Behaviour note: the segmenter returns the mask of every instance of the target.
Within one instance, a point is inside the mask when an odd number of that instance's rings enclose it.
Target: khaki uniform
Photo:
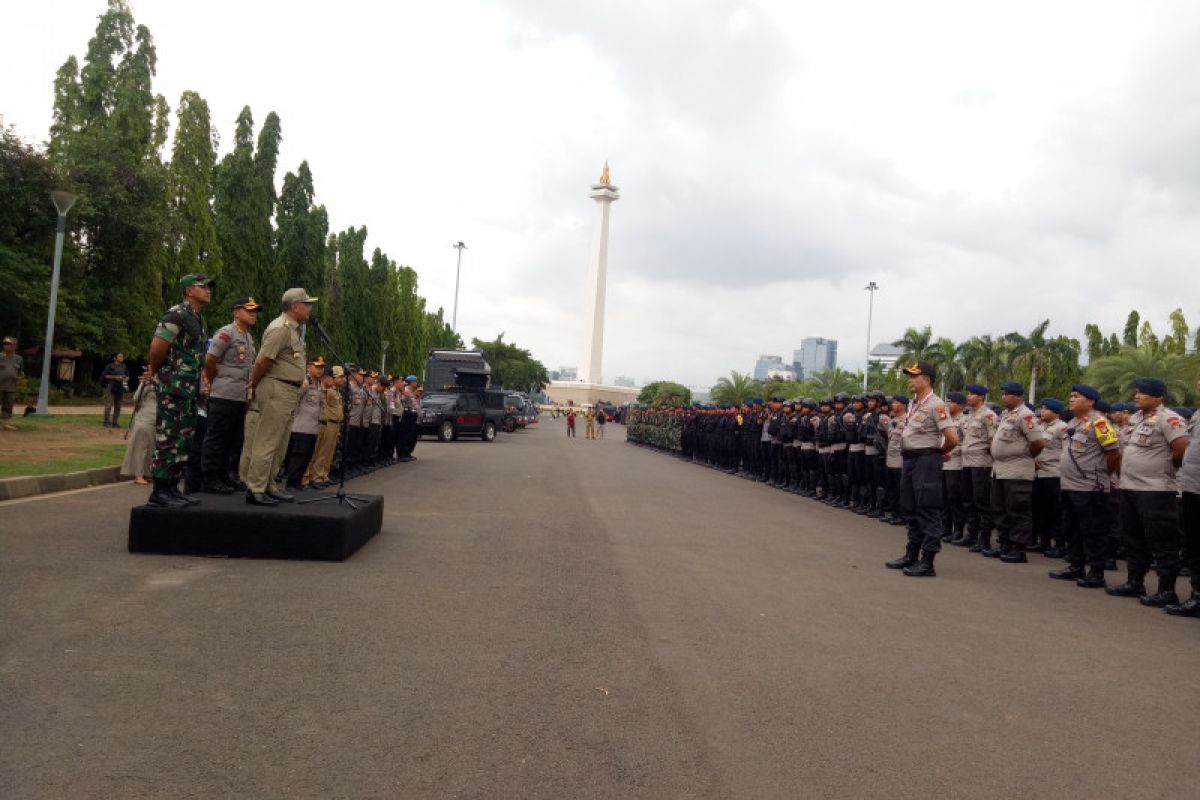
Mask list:
[[[21,356],[15,353],[11,357],[0,352],[0,418],[5,419],[11,418],[18,377],[23,367],[23,361]]]
[[[244,445],[239,472],[250,493],[270,492],[286,450],[292,422],[299,396],[298,391],[305,377],[305,344],[300,334],[300,326],[286,314],[282,314],[270,323],[263,335],[258,355],[272,359],[272,363],[255,389],[255,395],[247,410]]]
[[[335,387],[322,390],[320,426],[315,452],[303,479],[304,484],[328,482],[333,458],[335,454],[344,412],[341,394]]]

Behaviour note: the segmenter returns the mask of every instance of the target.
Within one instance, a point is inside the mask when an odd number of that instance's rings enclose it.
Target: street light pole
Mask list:
[[[386,355],[389,344],[386,340],[382,342],[382,350],[381,371],[380,369],[381,374],[386,375]]]
[[[870,366],[871,336],[873,309],[873,302],[874,294],[879,288],[876,282],[872,281],[863,289],[869,292],[869,305],[866,348],[866,362],[864,370],[863,383],[863,390],[866,391],[868,387],[869,372]]]
[[[461,267],[462,251],[467,247],[464,242],[460,241],[451,246],[458,250],[457,260],[455,292],[452,321],[452,330],[457,334],[457,313]]]
[[[42,374],[37,404],[36,413],[44,415],[48,413],[48,393],[51,365],[51,353],[53,346],[53,338],[60,273],[61,259],[65,234],[65,223],[66,215],[77,199],[76,195],[63,191],[52,191],[50,194],[58,213],[46,331],[44,342],[44,352]]]

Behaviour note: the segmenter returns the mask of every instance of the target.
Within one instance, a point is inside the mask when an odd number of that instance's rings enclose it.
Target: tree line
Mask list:
[[[1013,332],[998,336],[984,334],[957,343],[946,337],[934,337],[931,326],[909,327],[893,345],[903,350],[897,366],[885,370],[877,361],[869,364],[868,387],[898,394],[905,390],[906,378],[899,368],[914,361],[926,361],[938,366],[938,392],[963,389],[967,383],[980,383],[995,391],[1004,380],[1017,380],[1025,384],[1029,401],[1034,402],[1040,397],[1066,398],[1072,384],[1084,382],[1095,386],[1106,399],[1131,399],[1134,379],[1144,376],[1160,377],[1167,383],[1172,404],[1193,406],[1200,402],[1196,381],[1200,374],[1200,327],[1192,331],[1181,308],[1170,313],[1167,333],[1159,337],[1149,320],[1143,320],[1137,310],[1131,311],[1121,332],[1104,333],[1096,324],[1086,324],[1084,341],[1061,335],[1050,337],[1047,333],[1051,321],[1044,320],[1027,333]],[[863,373],[834,369],[816,373],[807,381],[792,381],[776,378],[761,382],[737,371],[719,379],[710,393],[714,403],[741,403],[753,397],[777,395],[822,397],[840,392],[853,393],[862,388]],[[1085,352],[1087,364],[1080,363]]]
[[[429,348],[461,348],[462,340],[418,292],[417,273],[377,248],[368,256],[365,251],[366,227],[330,232],[329,213],[315,199],[314,177],[306,160],[285,175],[275,191],[283,123],[275,112],[268,113],[257,128],[249,106],[237,116],[231,149],[218,161],[218,136],[204,98],[194,90],[183,91],[173,115],[165,98],[152,89],[158,55],[149,29],[136,23],[127,0],[110,0],[82,59],[70,55],[54,77],[53,123],[44,149],[24,143],[11,127],[0,130],[0,270],[6,279],[6,292],[0,295],[0,318],[24,343],[41,341],[46,317],[55,212],[47,193],[64,188],[80,197],[68,217],[56,329],[56,349],[79,349],[89,359],[119,351],[137,359],[145,354],[158,316],[180,300],[179,277],[200,270],[218,281],[208,316],[211,329],[228,321],[231,300],[252,295],[272,318],[285,288],[301,285],[320,298],[319,313],[342,359],[378,367],[386,347],[391,371],[420,373]],[[332,355],[310,334],[309,352]]]

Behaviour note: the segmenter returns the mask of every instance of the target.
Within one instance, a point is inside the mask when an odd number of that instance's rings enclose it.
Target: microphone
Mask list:
[[[327,347],[332,348],[332,341],[330,336],[321,325],[318,319],[314,316],[310,316],[309,321],[318,335]]]

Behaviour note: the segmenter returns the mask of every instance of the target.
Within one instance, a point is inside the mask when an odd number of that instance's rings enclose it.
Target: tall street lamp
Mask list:
[[[866,353],[866,362],[864,370],[863,383],[863,390],[866,391],[868,387],[871,345],[871,335],[873,311],[873,300],[874,294],[879,288],[876,282],[871,281],[864,288],[869,294],[869,306],[867,330]]]
[[[65,234],[65,223],[66,215],[77,199],[77,195],[57,190],[49,193],[58,213],[47,322],[44,344],[43,367],[36,412],[42,414],[48,414],[48,391],[51,372],[51,352],[53,348],[53,339],[62,252]]]
[[[382,353],[381,368],[380,372],[384,375],[386,375],[386,355],[389,344],[385,339],[382,343]]]
[[[452,245],[458,252],[457,258],[456,277],[455,291],[452,322],[452,330],[457,334],[457,313],[459,290],[459,285],[461,270],[461,265],[462,251],[467,248],[464,242],[460,241]]]

